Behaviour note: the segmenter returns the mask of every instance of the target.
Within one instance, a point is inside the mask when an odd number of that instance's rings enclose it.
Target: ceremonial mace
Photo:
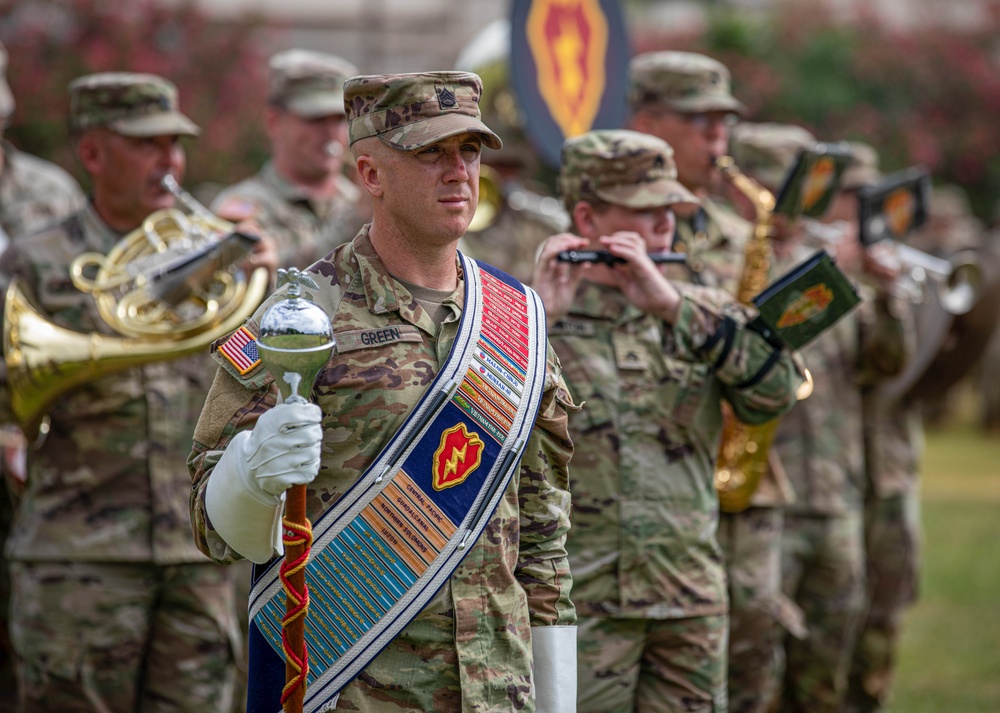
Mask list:
[[[336,343],[330,318],[319,306],[301,296],[301,286],[318,289],[311,277],[294,268],[278,270],[278,287],[288,283],[287,298],[274,303],[263,315],[257,340],[259,355],[265,367],[275,379],[280,395],[280,403],[305,403],[309,401],[316,378],[333,353]],[[301,713],[309,673],[308,654],[305,639],[305,620],[309,604],[308,586],[305,581],[305,569],[309,559],[312,537],[311,524],[307,516],[305,485],[295,485],[287,491],[282,529],[285,558],[279,573],[286,599],[286,613],[282,621],[282,646],[286,659],[286,682],[280,699],[285,713]]]

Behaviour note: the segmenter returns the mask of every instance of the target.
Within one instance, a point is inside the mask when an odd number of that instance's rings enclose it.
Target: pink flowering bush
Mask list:
[[[1000,77],[997,39],[1000,35],[1000,2],[989,0],[987,21],[965,31],[933,26],[903,31],[890,28],[871,15],[863,15],[860,22],[847,26],[833,21],[816,3],[784,2],[770,15],[742,15],[726,10],[715,12],[704,31],[694,36],[639,31],[634,38],[634,52],[678,48],[705,53],[722,61],[732,70],[734,93],[749,106],[752,120],[796,123],[806,126],[821,140],[857,139],[873,145],[881,154],[883,170],[890,171],[919,163],[928,166],[936,180],[964,186],[979,217],[992,222],[1000,195],[1000,133]]]
[[[90,73],[108,71],[148,72],[162,75],[178,85],[181,109],[202,128],[202,135],[188,143],[188,184],[234,181],[257,170],[269,151],[262,127],[261,115],[266,93],[266,55],[261,53],[264,33],[273,29],[254,18],[223,24],[211,21],[190,2],[174,8],[149,0],[0,0],[0,37],[9,52],[8,78],[17,102],[16,114],[4,135],[22,149],[51,159],[84,180],[84,175],[72,154],[67,135],[68,85],[72,79]]]

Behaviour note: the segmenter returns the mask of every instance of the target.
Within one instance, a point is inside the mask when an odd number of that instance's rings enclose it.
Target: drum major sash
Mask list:
[[[306,571],[311,603],[305,626],[310,668],[303,713],[332,710],[340,692],[419,614],[473,547],[499,503],[527,445],[544,389],[546,358],[545,315],[537,294],[501,271],[463,256],[465,301],[456,341],[436,378],[402,426],[356,484],[313,525],[312,555]],[[285,596],[278,577],[280,561],[256,568],[250,600],[250,663],[248,712],[278,713],[286,673],[281,643],[281,620],[285,610]]]

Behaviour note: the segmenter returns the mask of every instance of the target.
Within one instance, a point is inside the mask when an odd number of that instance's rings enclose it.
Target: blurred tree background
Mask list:
[[[76,77],[95,72],[126,71],[155,73],[170,78],[179,88],[180,108],[202,128],[202,135],[188,145],[188,183],[225,182],[251,174],[265,160],[268,149],[259,117],[266,97],[266,56],[263,39],[278,28],[257,17],[224,22],[213,21],[190,2],[171,8],[150,0],[0,0],[0,37],[9,52],[8,78],[18,106],[11,126],[4,135],[23,150],[49,158],[73,173],[82,183],[86,179],[70,148],[67,135],[68,83]]]
[[[891,26],[867,3],[856,3],[857,21],[848,24],[834,18],[828,4],[785,0],[766,10],[750,12],[713,2],[704,26],[695,31],[633,29],[634,53],[659,49],[684,49],[709,54],[726,64],[732,72],[734,93],[749,106],[752,120],[797,123],[810,129],[821,140],[862,140],[878,148],[884,169],[894,171],[918,163],[929,168],[936,181],[960,185],[967,191],[976,215],[988,223],[995,221],[1000,187],[1000,122],[995,119],[1000,111],[1000,1],[988,0],[982,3],[984,21],[965,28],[930,25],[902,28]]]

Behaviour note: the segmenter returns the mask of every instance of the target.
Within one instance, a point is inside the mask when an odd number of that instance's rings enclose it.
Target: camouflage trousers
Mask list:
[[[19,691],[18,710],[24,713],[141,712],[219,713],[232,707],[235,677],[234,654],[240,645],[231,582],[227,568],[208,563],[171,565],[59,562],[12,562],[11,569],[12,586],[11,637],[16,656]]]
[[[730,622],[728,660],[728,696],[730,713],[765,713],[776,694],[781,664],[780,651],[783,633],[781,622],[781,539],[783,513],[781,508],[752,507],[740,513],[721,513],[717,539],[725,556],[730,604]]]
[[[727,709],[726,683],[727,615],[660,620],[593,617],[580,617],[577,622],[578,652],[578,713],[725,713]]]
[[[872,497],[866,504],[866,526],[865,539],[868,577],[867,598],[867,613],[858,633],[851,665],[847,695],[843,711],[847,713],[875,713],[885,710],[895,669],[897,648],[904,612],[917,598],[919,567],[919,498],[917,488],[904,494],[882,498]]]
[[[241,636],[242,645],[237,654],[237,674],[236,691],[232,713],[244,713],[247,708],[247,694],[249,623],[249,597],[251,589],[252,563],[247,560],[240,560],[229,566],[230,571],[233,581],[237,618]]]
[[[838,713],[845,694],[848,668],[855,636],[863,614],[865,577],[862,514],[860,510],[843,515],[829,516],[794,515],[786,512],[782,543],[782,573],[784,593],[802,609],[807,632],[803,639],[786,635],[784,648],[785,662],[784,681],[776,711],[783,713]]]
[[[9,564],[4,553],[3,545],[10,531],[14,508],[8,492],[5,475],[0,466],[0,691],[4,692],[0,697],[0,713],[10,713],[14,711],[16,683],[13,654],[9,639],[9,615],[10,587]]]

